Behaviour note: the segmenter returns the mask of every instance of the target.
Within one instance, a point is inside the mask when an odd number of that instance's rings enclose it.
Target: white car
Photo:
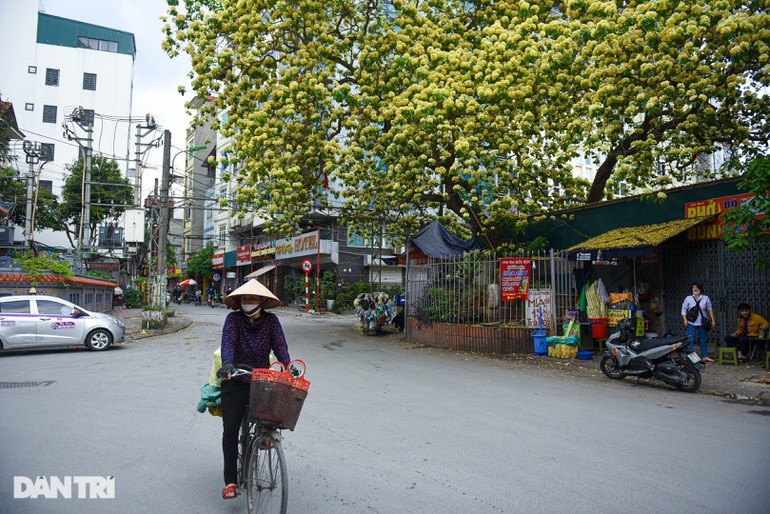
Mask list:
[[[83,346],[95,351],[107,350],[112,344],[122,342],[126,328],[123,322],[111,315],[89,311],[72,303],[56,297],[37,295],[21,295],[17,296],[0,297],[0,350],[45,348]]]

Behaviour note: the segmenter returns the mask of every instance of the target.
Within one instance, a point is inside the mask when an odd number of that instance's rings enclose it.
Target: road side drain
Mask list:
[[[47,386],[52,384],[56,381],[51,380],[47,381],[35,381],[13,382],[0,382],[0,389],[19,388],[32,387]]]

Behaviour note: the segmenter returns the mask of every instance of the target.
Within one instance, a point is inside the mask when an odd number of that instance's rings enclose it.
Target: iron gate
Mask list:
[[[682,333],[681,304],[694,281],[703,284],[704,293],[710,297],[714,306],[717,323],[716,329],[709,334],[710,342],[721,344],[725,336],[733,332],[736,325],[738,304],[745,302],[751,305],[752,311],[770,320],[770,302],[768,298],[768,286],[770,282],[770,266],[758,266],[759,254],[770,254],[770,243],[752,244],[745,252],[728,252],[722,240],[716,240],[695,242],[678,239],[661,247],[660,260],[668,302],[665,303],[666,328],[676,334]]]

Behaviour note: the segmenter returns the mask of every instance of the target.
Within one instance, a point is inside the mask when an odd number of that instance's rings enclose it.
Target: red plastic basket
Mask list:
[[[253,422],[272,425],[284,429],[294,430],[308,391],[310,383],[303,378],[294,379],[290,374],[268,369],[254,369],[252,373],[252,379],[250,391],[250,417]]]

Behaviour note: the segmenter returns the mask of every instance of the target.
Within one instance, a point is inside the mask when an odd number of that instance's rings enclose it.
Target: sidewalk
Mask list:
[[[705,364],[706,368],[702,376],[702,384],[698,392],[761,405],[770,405],[770,373],[762,367],[763,363],[755,361],[750,364],[730,365],[720,365],[716,363]],[[610,381],[600,370],[599,363],[601,355],[594,355],[592,360],[560,359],[545,356],[539,357],[532,355],[506,355],[501,358],[508,360],[513,360],[571,376]],[[669,387],[656,380],[647,380],[643,379],[639,382],[664,387]],[[632,382],[634,378],[625,378],[626,381]]]
[[[762,364],[755,361],[750,364],[730,365],[706,364],[706,370],[702,377],[702,384],[699,392],[760,405],[770,405],[770,372],[763,369]],[[569,376],[609,381],[599,369],[600,355],[594,355],[593,360],[561,359],[549,357],[538,357],[527,354],[509,354],[489,357],[537,367]],[[178,313],[169,319],[165,328],[154,330],[145,330],[142,326],[142,310],[137,308],[133,309],[119,308],[109,312],[126,323],[127,335],[136,340],[174,333],[189,327],[194,322]],[[402,341],[406,341],[403,333],[393,332],[380,337],[392,337]],[[317,316],[318,314],[297,313],[293,308],[294,315]],[[657,381],[642,382],[667,387]],[[351,333],[355,332],[356,324],[351,322]],[[325,315],[339,316],[331,313],[321,313]]]
[[[142,327],[142,308],[136,308],[130,309],[123,307],[112,309],[109,313],[124,322],[126,326],[126,335],[132,340],[136,340],[174,333],[186,328],[192,324],[191,320],[181,315],[177,312],[174,317],[169,317],[166,326],[162,329],[153,329],[147,330]]]

